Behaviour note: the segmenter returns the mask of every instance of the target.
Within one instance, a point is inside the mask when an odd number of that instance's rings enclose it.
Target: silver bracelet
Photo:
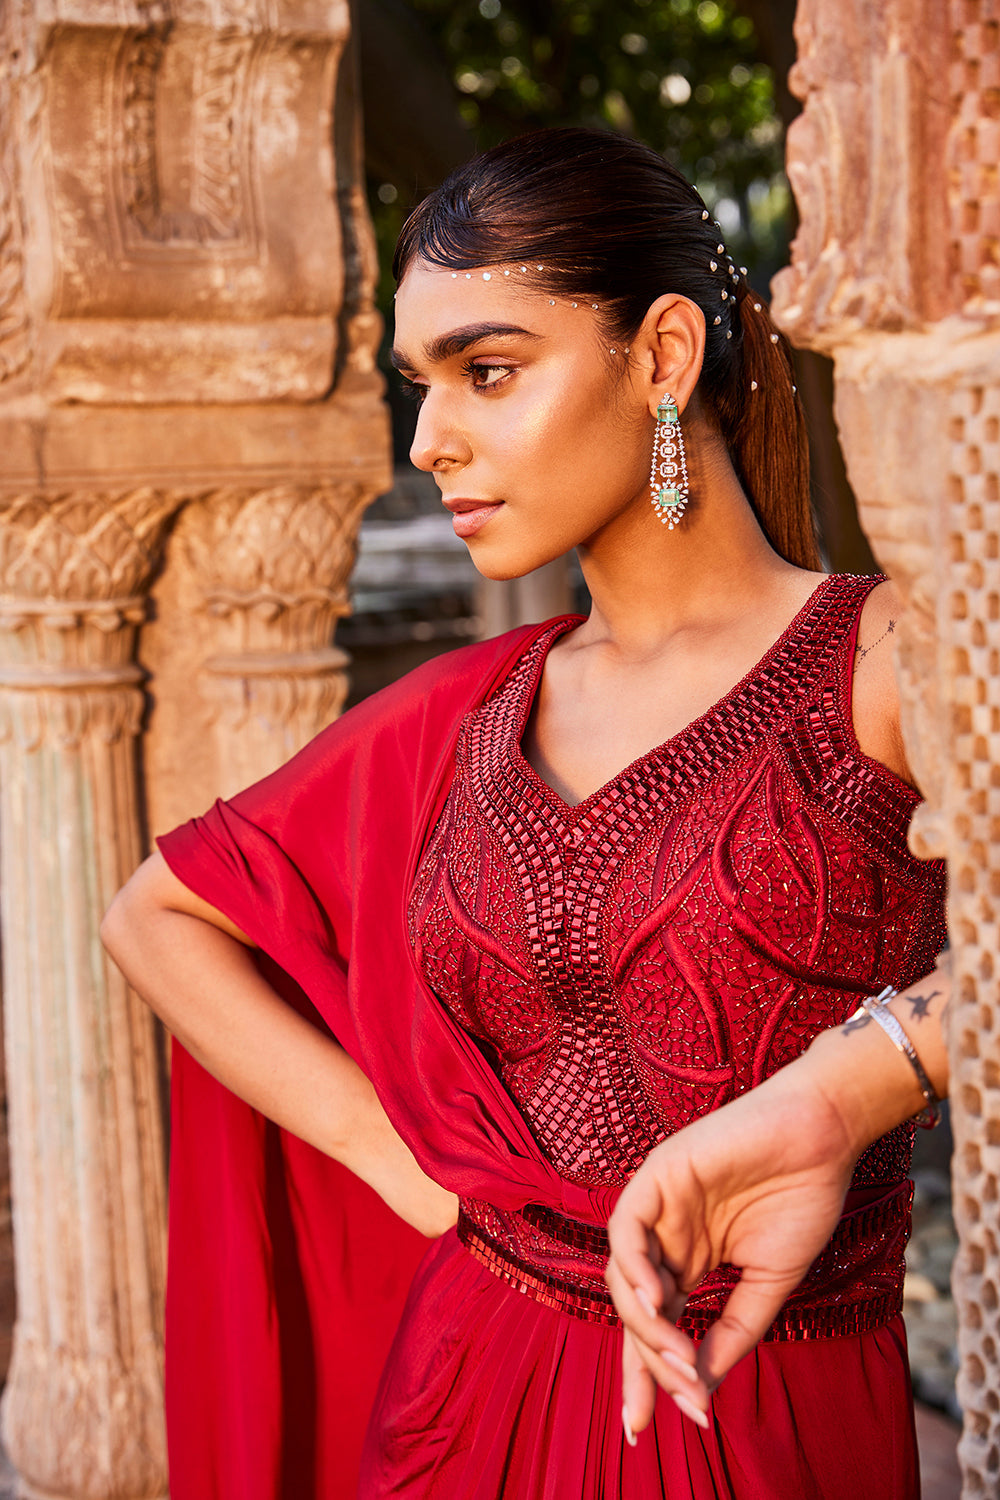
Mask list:
[[[928,1128],[936,1126],[940,1119],[940,1101],[908,1035],[899,1021],[886,1007],[889,1001],[899,993],[893,986],[886,986],[878,995],[864,998],[861,1009],[879,1025],[899,1051],[907,1057],[913,1068],[925,1101],[925,1106],[918,1114],[912,1117],[915,1124]]]

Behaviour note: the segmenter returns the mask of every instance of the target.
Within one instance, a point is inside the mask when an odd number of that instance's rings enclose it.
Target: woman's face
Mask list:
[[[416,261],[405,274],[397,294],[394,363],[417,389],[421,403],[411,457],[416,467],[434,473],[457,533],[466,540],[477,567],[486,577],[518,577],[580,544],[595,545],[632,506],[648,504],[648,472],[654,422],[640,381],[633,381],[623,347],[611,355],[591,304],[553,296],[518,284],[518,267],[453,273]]]

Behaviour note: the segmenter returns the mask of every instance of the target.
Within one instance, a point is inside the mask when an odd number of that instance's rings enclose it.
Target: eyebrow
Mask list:
[[[455,329],[438,336],[425,345],[426,358],[431,363],[441,363],[461,353],[473,344],[488,338],[508,338],[519,337],[537,340],[543,336],[514,324],[481,322]],[[390,359],[396,370],[417,370],[417,365],[402,349],[392,349]]]

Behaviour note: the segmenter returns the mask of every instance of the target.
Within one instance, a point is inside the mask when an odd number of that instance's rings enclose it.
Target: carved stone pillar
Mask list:
[[[17,1260],[18,1316],[4,1405],[4,1436],[25,1496],[154,1497],[166,1494],[160,1321],[165,1217],[159,1066],[151,1016],[104,955],[95,933],[104,909],[143,853],[134,751],[143,705],[134,641],[145,611],[142,595],[171,500],[151,489],[115,495],[76,492],[54,498],[30,493],[0,500],[0,917],[3,927],[12,1191],[16,1244],[32,1250]]]
[[[789,133],[789,172],[803,216],[790,267],[775,280],[775,314],[794,340],[834,354],[836,374],[836,412],[849,473],[876,556],[902,588],[908,606],[896,638],[907,750],[927,800],[914,819],[910,845],[920,857],[946,856],[950,878],[949,919],[955,992],[950,1011],[955,1214],[962,1241],[953,1279],[960,1320],[963,1496],[996,1496],[1000,1475],[1000,1021],[996,984],[1000,953],[1000,270],[996,250],[1000,228],[1000,130],[994,105],[1000,82],[1000,29],[991,0],[952,0],[948,6],[896,0],[877,7],[839,0],[800,0],[796,26],[800,55],[791,79],[806,108]]]
[[[157,1043],[148,1015],[103,956],[96,930],[104,908],[160,831],[275,766],[341,709],[346,657],[330,642],[345,608],[359,512],[388,482],[388,427],[373,359],[380,328],[371,303],[376,261],[363,198],[348,0],[18,0],[0,9],[0,890],[18,1312],[3,1431],[25,1495],[52,1500],[156,1500],[165,1494],[160,1342],[164,1181]]]
[[[337,620],[349,611],[348,581],[354,563],[358,521],[372,494],[362,485],[341,484],[306,487],[279,486],[249,492],[224,490],[207,497],[190,518],[188,545],[214,639],[203,665],[201,684],[215,732],[221,794],[231,793],[278,767],[342,711],[348,690],[347,654],[331,642]]]

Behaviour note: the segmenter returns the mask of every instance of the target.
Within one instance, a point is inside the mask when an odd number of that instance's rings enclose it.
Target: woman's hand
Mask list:
[[[624,1385],[626,1432],[642,1430],[652,1418],[657,1385],[662,1386],[688,1415],[704,1423],[710,1393],[732,1366],[756,1344],[831,1235],[841,1211],[855,1161],[866,1145],[922,1108],[924,1098],[909,1060],[895,1049],[878,1024],[863,1012],[844,1025],[820,1034],[805,1054],[743,1097],[689,1125],[654,1150],[621,1195],[609,1226],[611,1256],[606,1278],[625,1326]],[[939,1096],[947,1093],[947,1055],[940,1026],[951,987],[947,966],[940,963],[936,972],[898,996],[888,1007],[905,1028]],[[699,1349],[674,1325],[693,1286],[721,1261],[740,1268],[741,1278]]]
[[[624,1359],[624,1402],[632,1432],[644,1429],[652,1418],[657,1385],[662,1386],[688,1415],[703,1422],[711,1391],[729,1369],[754,1346],[828,1240],[838,1220],[859,1146],[845,1133],[838,1111],[792,1066],[723,1109],[703,1117],[656,1148],[624,1190],[609,1224],[611,1255],[606,1279],[626,1328]],[[699,1349],[675,1325],[691,1289],[721,1261],[740,1267],[743,1275]]]

